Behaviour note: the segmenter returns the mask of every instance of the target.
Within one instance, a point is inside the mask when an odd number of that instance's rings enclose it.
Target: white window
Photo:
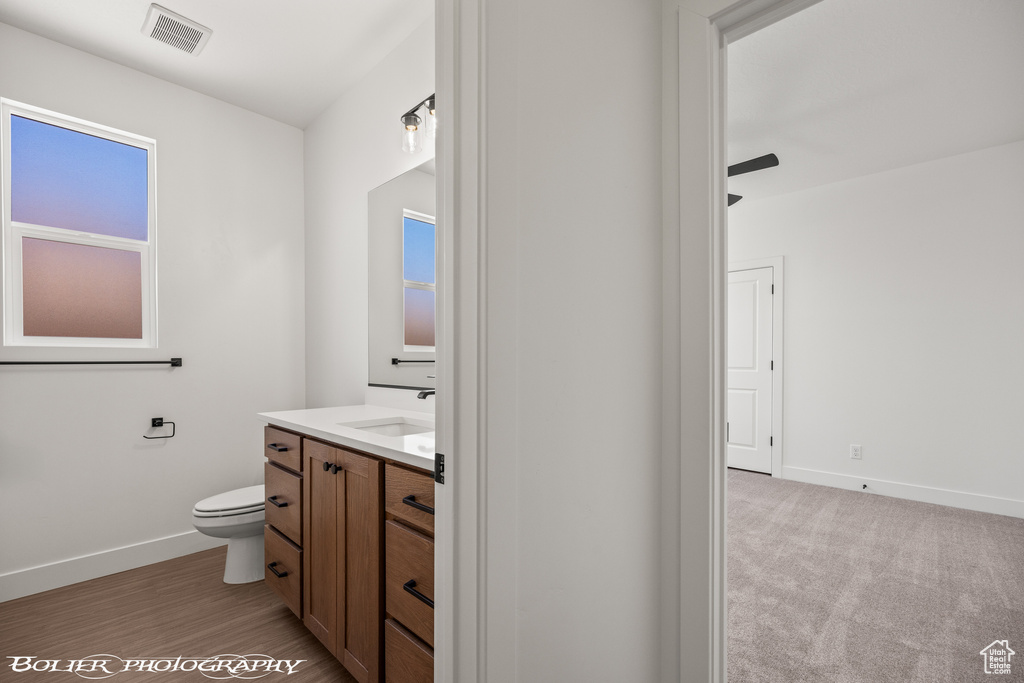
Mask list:
[[[435,351],[435,306],[436,284],[435,247],[435,218],[408,210],[403,211],[403,283],[404,305],[404,351]]]
[[[3,185],[4,344],[10,346],[157,347],[156,283],[155,140],[0,98],[0,133]]]

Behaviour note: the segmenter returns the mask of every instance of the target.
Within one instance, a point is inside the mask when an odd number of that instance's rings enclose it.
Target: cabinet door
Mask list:
[[[376,683],[381,680],[383,605],[382,579],[383,535],[383,499],[381,485],[383,462],[344,450],[338,450],[342,469],[338,473],[337,503],[339,518],[337,546],[339,550],[339,585],[344,590],[338,601],[338,617],[339,655],[344,665],[360,683]]]
[[[432,534],[434,530],[434,480],[430,475],[414,472],[389,464],[385,468],[385,511],[410,524]]]
[[[265,557],[265,585],[274,590],[297,617],[302,618],[302,604],[301,599],[302,589],[302,550],[269,524],[264,527]]]
[[[303,447],[304,466],[303,491],[304,502],[303,511],[305,569],[303,587],[304,624],[337,658],[338,610],[338,515],[344,508],[339,508],[338,476],[330,471],[330,465],[337,465],[337,450],[311,440],[304,440]]]
[[[301,437],[296,434],[277,429],[268,425],[264,428],[265,436],[265,446],[264,455],[272,462],[296,472],[301,472],[303,463],[301,453]]]
[[[434,540],[394,521],[388,521],[385,526],[386,558],[386,612],[432,647],[434,643],[433,635],[434,609],[433,605],[434,591]]]
[[[265,515],[266,523],[272,526],[298,546],[302,547],[302,477],[295,474],[268,461],[265,465],[265,491],[267,498],[265,506]]]

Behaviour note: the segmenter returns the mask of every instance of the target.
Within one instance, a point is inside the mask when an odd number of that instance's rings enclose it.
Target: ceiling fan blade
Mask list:
[[[729,166],[727,175],[730,177],[777,166],[779,165],[779,158],[773,153],[762,156]]]
[[[735,195],[730,193],[728,196],[728,206],[731,206],[739,201],[743,196]]]

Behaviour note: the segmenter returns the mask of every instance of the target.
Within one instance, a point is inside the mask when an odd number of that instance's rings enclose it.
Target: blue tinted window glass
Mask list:
[[[435,284],[435,225],[406,217],[403,224],[404,240],[403,254],[404,258],[403,279],[410,281]]]
[[[19,222],[145,241],[148,237],[148,167],[147,150],[19,116],[11,115],[11,219]]]

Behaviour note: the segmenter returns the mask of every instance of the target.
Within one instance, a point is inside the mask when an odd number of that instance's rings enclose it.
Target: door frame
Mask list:
[[[771,477],[782,478],[784,436],[783,431],[783,389],[785,364],[784,359],[784,326],[783,322],[784,304],[784,257],[778,256],[729,263],[728,273],[771,267],[772,271],[773,294],[772,301],[772,360],[774,364],[772,379],[772,416]]]

